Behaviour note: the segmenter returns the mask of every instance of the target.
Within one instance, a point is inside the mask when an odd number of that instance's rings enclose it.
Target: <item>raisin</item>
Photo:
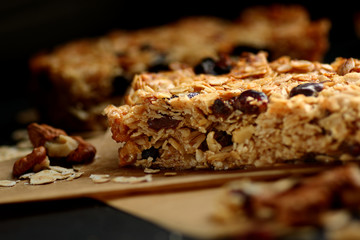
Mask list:
[[[143,150],[141,155],[142,159],[149,159],[147,158],[152,157],[154,160],[160,156],[159,151],[160,150],[154,147],[151,147],[151,148],[144,150]]]
[[[231,111],[230,107],[226,104],[224,100],[220,99],[216,99],[211,107],[210,107],[214,115],[216,116],[225,118],[230,115],[232,111]]]
[[[214,139],[223,147],[229,146],[233,144],[232,139],[232,135],[227,134],[225,131],[216,131],[214,135]]]
[[[194,70],[196,74],[200,74],[202,73],[216,75],[216,74],[214,70],[216,64],[214,59],[210,58],[204,58],[199,64],[194,67]]]
[[[190,99],[200,94],[199,92],[192,92],[186,95],[190,98]]]
[[[259,114],[266,111],[267,110],[268,98],[265,93],[253,90],[247,90],[243,92],[238,96],[237,96],[232,99],[234,109],[242,111],[245,114]],[[256,101],[255,105],[254,101]]]
[[[296,95],[302,94],[306,96],[317,96],[319,92],[323,90],[323,83],[305,83],[297,86],[292,89],[289,94],[290,98]]]
[[[213,60],[215,59],[209,58],[204,58],[199,64],[194,67],[194,72],[197,74],[202,74],[220,75],[229,73],[232,67],[229,62],[226,58],[220,58],[220,60],[218,61]]]
[[[148,119],[147,123],[149,127],[155,130],[158,130],[166,128],[175,128],[179,124],[180,120],[176,120],[171,118],[170,116],[164,115],[160,118],[154,118]]]

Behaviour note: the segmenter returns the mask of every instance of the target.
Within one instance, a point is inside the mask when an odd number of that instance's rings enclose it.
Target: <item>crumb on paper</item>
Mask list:
[[[164,176],[175,176],[178,174],[175,172],[166,172],[165,171]]]
[[[92,174],[88,177],[95,183],[105,183],[110,181],[110,175],[108,174]]]
[[[17,181],[9,180],[0,180],[0,187],[12,187],[16,185]]]
[[[160,169],[156,169],[146,168],[144,169],[144,173],[151,174],[159,173],[160,171]]]
[[[119,176],[112,179],[111,181],[117,183],[129,183],[131,184],[136,183],[147,182],[151,182],[152,180],[152,176],[153,175],[149,174],[141,177],[129,177]]]

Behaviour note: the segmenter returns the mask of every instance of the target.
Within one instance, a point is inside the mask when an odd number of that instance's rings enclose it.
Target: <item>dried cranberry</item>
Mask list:
[[[227,116],[231,114],[232,111],[231,111],[230,107],[226,104],[224,100],[220,99],[216,99],[211,107],[210,107],[214,115],[220,117],[226,118]]]
[[[143,150],[141,155],[142,157],[142,159],[149,159],[147,158],[152,157],[154,160],[159,157],[159,149],[155,148],[156,147],[151,147],[151,148],[144,150]]]
[[[158,130],[166,128],[175,128],[179,124],[180,120],[176,120],[171,118],[170,116],[164,115],[160,118],[152,118],[148,119],[147,123],[149,127],[155,130]]]
[[[267,110],[268,98],[266,94],[265,93],[253,90],[247,90],[243,92],[238,96],[232,99],[233,105],[234,108],[241,111],[246,114],[258,114],[266,111]],[[255,103],[253,102],[256,101]]]
[[[230,72],[231,68],[231,66],[227,60],[222,58],[218,61],[213,60],[215,59],[209,58],[204,58],[199,64],[194,67],[194,72],[197,74],[202,74],[202,73],[206,74],[217,75],[226,74]]]
[[[214,135],[214,139],[223,147],[229,146],[233,144],[232,139],[232,135],[227,134],[225,131],[216,131]]]
[[[290,97],[292,97],[296,95],[302,94],[306,96],[317,96],[319,92],[323,90],[323,83],[303,83],[305,84],[301,84],[293,88],[290,92]]]

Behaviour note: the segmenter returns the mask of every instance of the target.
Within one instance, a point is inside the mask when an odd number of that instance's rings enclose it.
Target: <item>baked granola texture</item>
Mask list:
[[[184,169],[197,168],[212,168],[218,170],[238,168],[248,165],[259,167],[296,160],[305,161],[346,161],[358,159],[360,154],[360,133],[359,129],[360,99],[360,61],[352,58],[337,58],[332,64],[325,64],[303,60],[295,60],[285,56],[269,62],[264,51],[257,54],[245,53],[236,62],[226,58],[219,62],[205,61],[202,68],[182,68],[172,71],[157,73],[143,73],[135,77],[125,105],[118,107],[110,105],[105,109],[113,139],[124,144],[119,150],[119,166],[132,165],[144,167],[152,167]]]
[[[30,67],[34,80],[33,84],[40,97],[40,110],[46,122],[66,129],[85,130],[103,129],[106,125],[105,120],[101,115],[103,108],[110,103],[115,104],[121,104],[123,95],[134,75],[143,71],[154,72],[170,69],[169,63],[180,62],[194,67],[205,58],[218,58],[219,54],[225,53],[237,55],[244,50],[254,49],[266,49],[274,59],[285,54],[298,59],[321,60],[328,48],[328,34],[330,27],[330,22],[325,19],[312,21],[306,9],[296,5],[285,6],[279,5],[274,5],[269,7],[252,7],[245,10],[237,19],[232,21],[213,17],[188,17],[166,25],[136,30],[117,30],[99,38],[77,40],[60,46],[49,52],[39,54],[30,60]]]

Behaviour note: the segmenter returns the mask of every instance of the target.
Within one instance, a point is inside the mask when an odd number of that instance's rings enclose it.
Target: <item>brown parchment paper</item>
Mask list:
[[[29,185],[26,180],[21,181],[13,187],[0,187],[0,204],[33,201],[81,197],[102,197],[114,195],[118,197],[133,194],[169,191],[184,189],[196,189],[219,186],[229,181],[245,177],[258,178],[270,178],[318,171],[329,166],[318,166],[312,165],[308,166],[286,167],[281,167],[270,169],[237,170],[227,171],[214,171],[208,170],[186,171],[177,171],[177,175],[169,177],[163,174],[170,170],[161,170],[161,172],[153,175],[153,181],[144,183],[129,184],[109,182],[105,183],[95,183],[88,177],[92,174],[108,174],[112,177],[119,176],[144,176],[145,174],[142,169],[130,168],[118,168],[117,152],[118,146],[111,138],[111,134],[107,132],[102,135],[88,140],[97,148],[97,155],[94,162],[79,168],[84,173],[80,178],[70,181],[63,180],[44,185]],[[0,180],[7,179],[12,179],[12,167],[15,160],[0,162]]]

